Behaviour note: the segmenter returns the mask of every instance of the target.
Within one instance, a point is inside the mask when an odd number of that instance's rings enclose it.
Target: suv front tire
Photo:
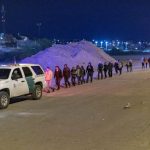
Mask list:
[[[7,108],[10,102],[10,98],[8,93],[4,91],[1,91],[0,94],[0,109],[4,109]]]
[[[33,90],[32,96],[33,100],[39,100],[42,96],[42,89],[41,85],[35,85],[34,92]]]

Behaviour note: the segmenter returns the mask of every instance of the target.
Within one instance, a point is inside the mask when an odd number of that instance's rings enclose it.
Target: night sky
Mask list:
[[[38,29],[35,23],[42,22],[41,32],[41,36],[44,37],[63,39],[84,39],[82,38],[91,39],[104,39],[108,40],[112,39],[131,40],[150,40],[150,0],[88,0],[3,0],[6,10],[6,31],[9,33],[20,33],[32,37],[36,37],[38,34]],[[2,29],[0,24],[0,30]]]

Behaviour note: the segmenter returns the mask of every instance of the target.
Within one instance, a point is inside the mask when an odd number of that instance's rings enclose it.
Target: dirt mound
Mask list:
[[[21,61],[23,63],[34,63],[39,64],[45,68],[48,66],[50,66],[53,70],[55,66],[58,65],[62,68],[64,64],[68,64],[69,67],[76,66],[77,64],[86,66],[88,63],[89,62],[90,62],[96,67],[99,61],[105,62],[108,61],[114,62],[116,60],[107,54],[101,49],[97,47],[93,44],[91,42],[83,41],[79,41],[81,42],[72,43],[65,45],[53,45],[52,47],[48,48],[43,51],[36,54]]]

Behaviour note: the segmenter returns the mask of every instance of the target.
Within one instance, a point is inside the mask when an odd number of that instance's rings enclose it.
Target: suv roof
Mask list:
[[[0,65],[0,68],[11,68],[9,69],[14,68],[21,66],[21,67],[24,66],[41,66],[38,64],[10,64],[6,65]]]

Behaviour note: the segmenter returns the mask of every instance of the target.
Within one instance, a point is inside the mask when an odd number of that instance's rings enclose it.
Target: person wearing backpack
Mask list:
[[[114,64],[114,66],[116,74],[118,74],[119,66],[119,65],[117,60]]]
[[[75,67],[72,67],[71,72],[71,77],[72,85],[75,86],[76,84],[76,78],[77,74],[76,69]]]
[[[109,77],[112,77],[113,75],[113,65],[110,61],[108,64],[108,73]]]
[[[82,72],[80,71],[82,71],[79,65],[77,65],[76,70],[77,75],[78,85],[81,84],[81,79],[82,73],[81,75]]]
[[[70,81],[69,83],[70,73],[71,75],[70,69],[67,65],[67,64],[64,65],[63,74],[64,80],[66,88],[69,86],[70,88]]]
[[[100,76],[102,80],[103,78],[103,72],[104,66],[102,62],[99,62],[98,67],[97,71],[98,69],[98,81],[100,78]]]
[[[93,67],[90,62],[89,64],[88,62],[88,65],[86,69],[87,77],[86,83],[90,82],[89,81],[89,77],[92,84],[93,78],[94,68]]]
[[[108,66],[107,62],[105,62],[104,65],[104,70],[103,68],[104,72],[104,74],[105,80],[107,78]]]

